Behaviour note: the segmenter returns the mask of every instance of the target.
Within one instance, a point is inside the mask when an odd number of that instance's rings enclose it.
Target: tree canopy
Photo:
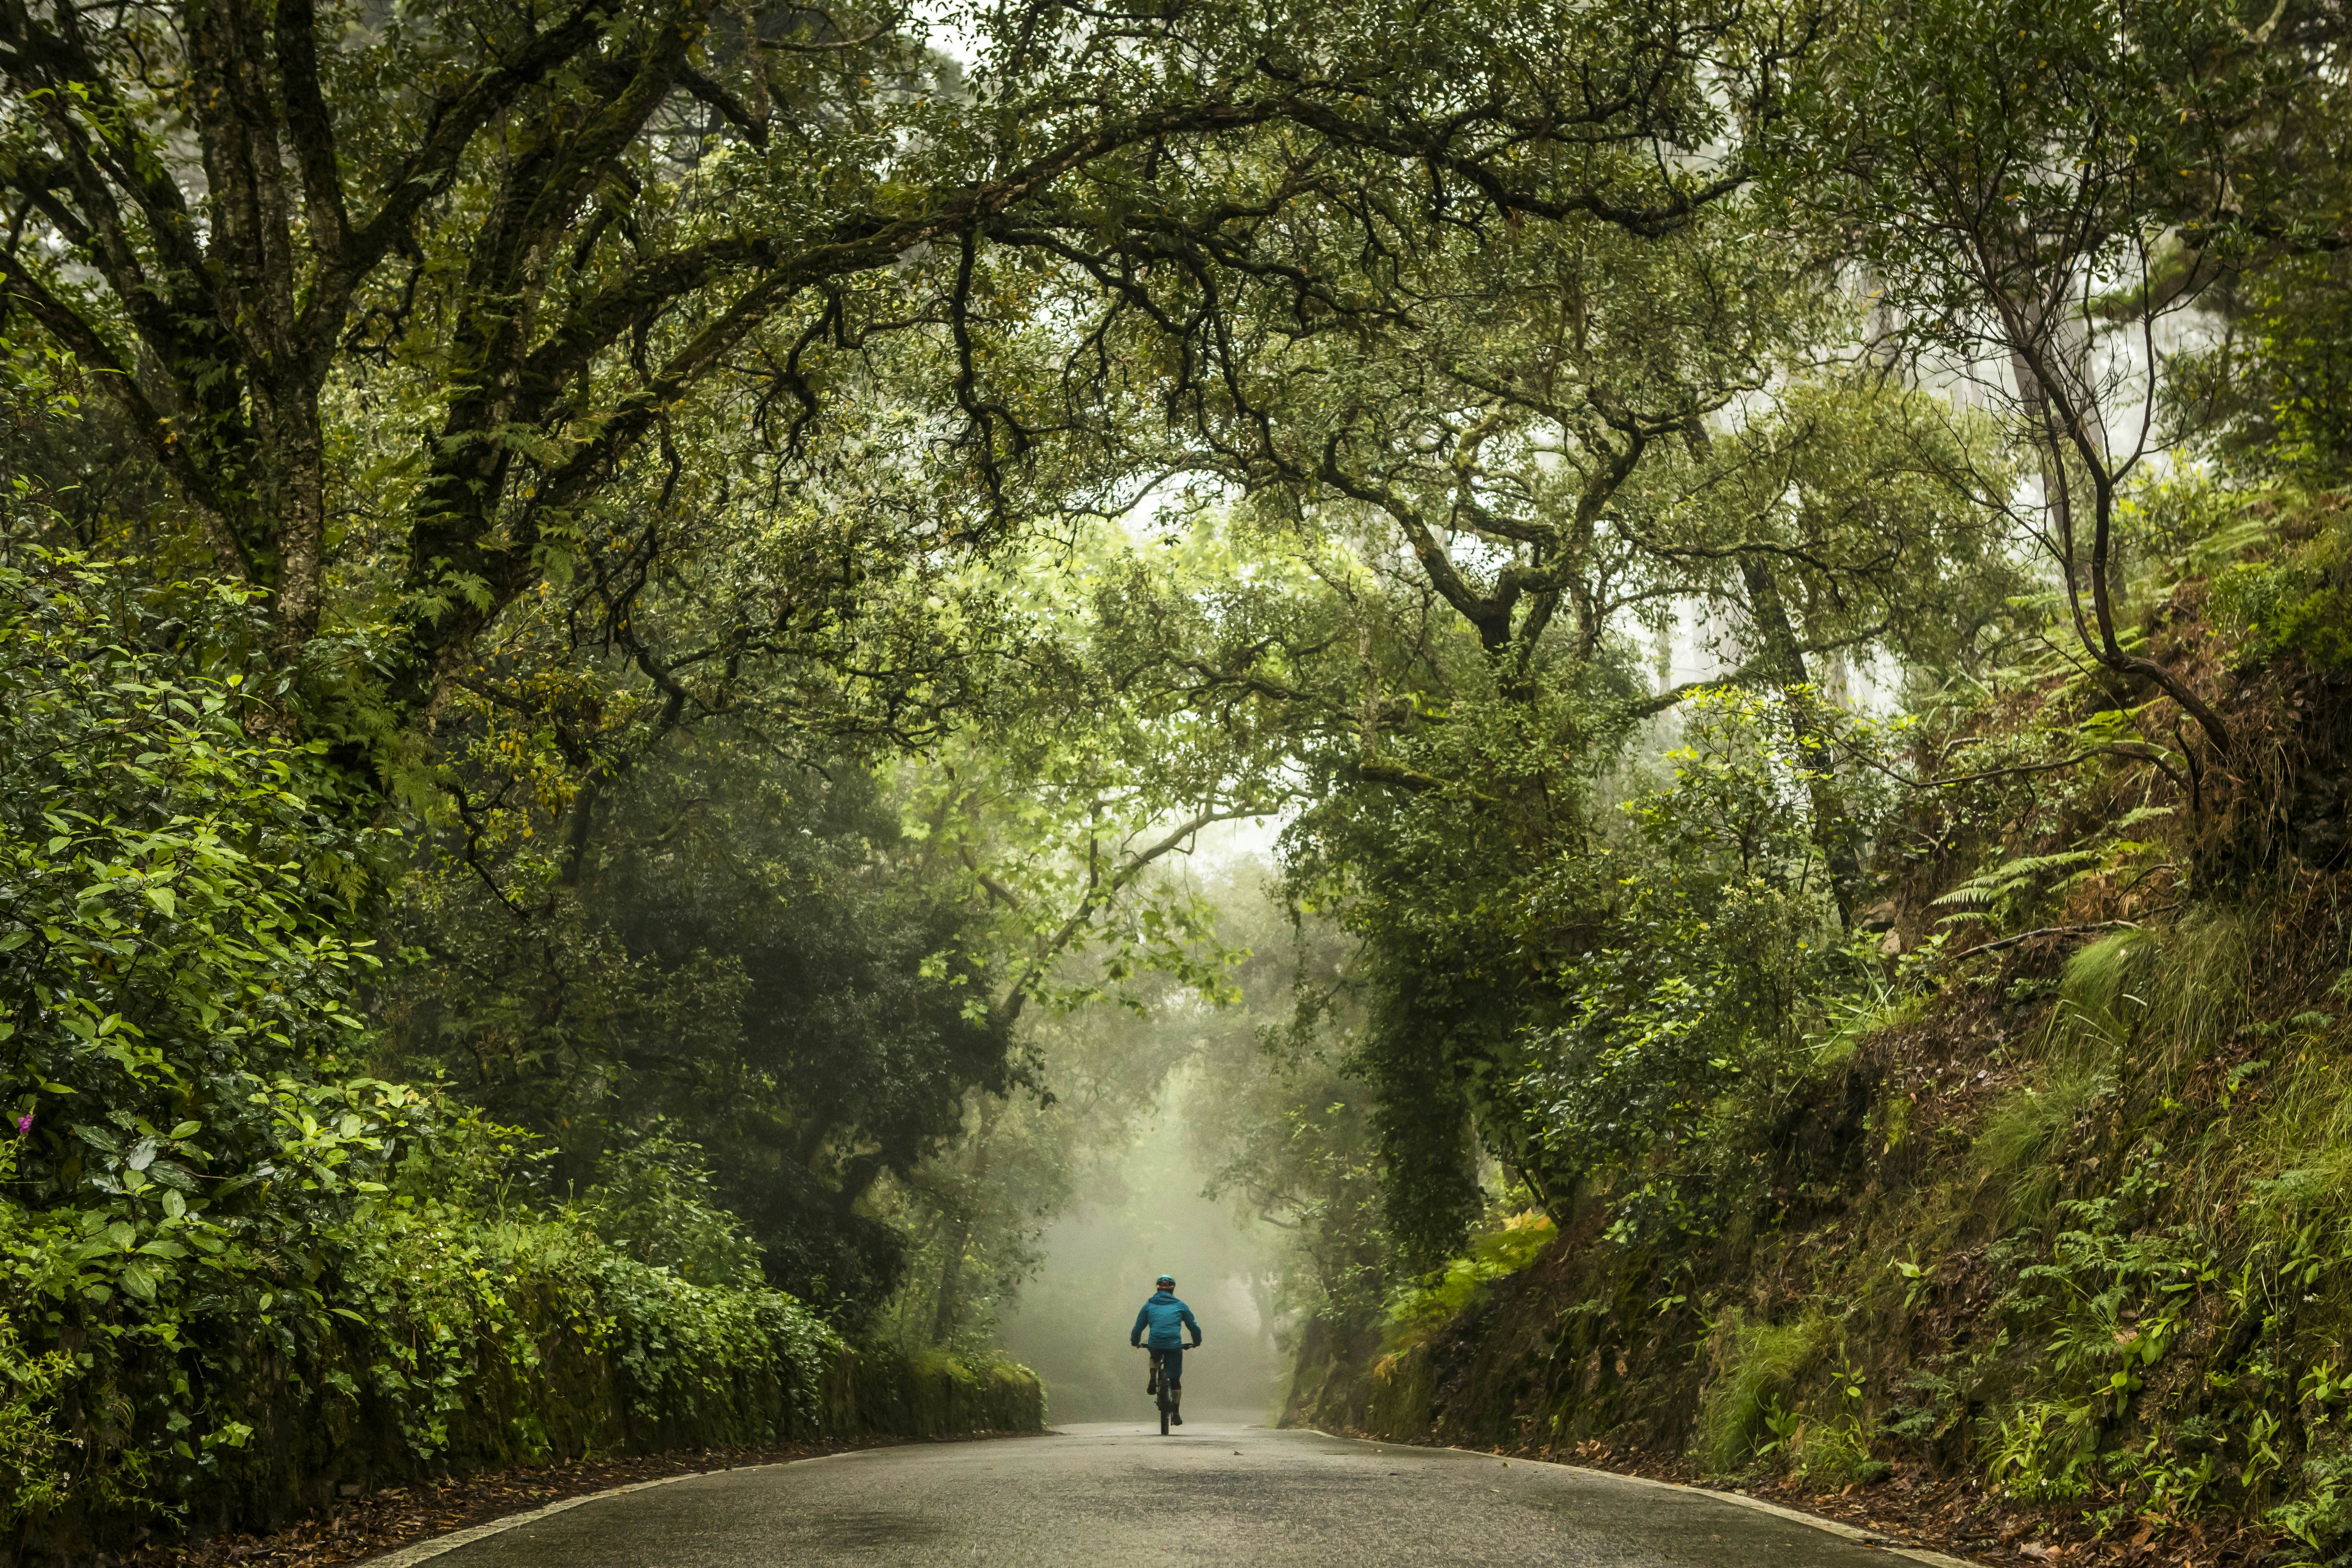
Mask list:
[[[1699,1249],[1834,1188],[1782,1117],[1875,1031],[1979,991],[2040,1005],[2039,945],[2294,898],[2341,869],[2334,753],[2295,731],[2346,669],[2343,19],[2321,0],[1947,0],[995,5],[948,20],[884,4],[0,0],[0,1096],[12,1110],[0,1311],[17,1510],[177,1508],[237,1465],[257,1367],[397,1411],[418,1462],[442,1454],[464,1352],[353,1338],[394,1300],[510,1346],[504,1317],[402,1287],[505,1257],[788,1362],[835,1331],[972,1348],[1037,1256],[1036,1233],[1191,1062],[1235,1084],[1199,1137],[1219,1191],[1301,1237],[1292,1305],[1329,1345],[1441,1317],[1450,1269],[1586,1223],[1591,1246]],[[1202,862],[1242,823],[1267,835],[1275,902]]]

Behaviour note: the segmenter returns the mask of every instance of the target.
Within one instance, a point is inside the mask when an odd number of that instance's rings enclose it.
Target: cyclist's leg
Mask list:
[[[1165,1352],[1158,1349],[1148,1349],[1150,1367],[1146,1391],[1147,1394],[1157,1394],[1164,1370],[1163,1358]]]
[[[1184,1351],[1180,1347],[1164,1352],[1165,1367],[1164,1375],[1167,1379],[1172,1424],[1181,1425],[1181,1373]]]

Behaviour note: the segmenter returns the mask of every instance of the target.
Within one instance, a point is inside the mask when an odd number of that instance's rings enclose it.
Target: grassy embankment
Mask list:
[[[2347,658],[2347,514],[2326,498],[2264,529],[2255,548],[2152,599],[2142,634],[2221,703],[2241,740],[2227,777],[2173,781],[2147,767],[2089,768],[2013,793],[1928,853],[1881,850],[1891,934],[1885,991],[1825,1009],[1819,1029],[1715,1108],[1703,1132],[1561,1203],[1556,1243],[1545,1226],[1486,1237],[1453,1276],[1351,1337],[1319,1329],[1305,1343],[1290,1418],[1399,1438],[1532,1450],[1840,1490],[1901,1473],[2080,1533],[2159,1543],[2168,1530],[2272,1534],[2300,1561],[2336,1562],[2352,1542],[2352,972],[2347,965],[2347,806],[2352,805],[2352,686]],[[1672,1181],[1687,1203],[1676,1226],[1610,1235],[1617,1194]],[[2059,678],[1980,715],[1987,734],[2084,697]]]

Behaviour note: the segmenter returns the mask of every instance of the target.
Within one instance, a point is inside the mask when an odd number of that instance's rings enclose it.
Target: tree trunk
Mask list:
[[[992,1147],[992,1136],[1002,1102],[988,1100],[974,1140],[972,1164],[961,1184],[965,1199],[947,1230],[932,1330],[933,1343],[946,1345],[960,1327],[963,1313],[961,1284],[964,1260],[976,1227],[979,1195],[985,1184]]]
[[[263,521],[275,544],[275,556],[267,568],[272,593],[271,613],[279,645],[289,657],[298,655],[319,631],[324,599],[324,441],[316,391],[299,386],[263,393],[257,382],[255,403],[262,436],[258,487],[267,514]]]
[[[1828,742],[1825,707],[1810,682],[1801,645],[1790,625],[1770,562],[1759,553],[1743,554],[1740,566],[1755,635],[1759,638],[1780,690],[1790,739],[1801,765],[1804,768],[1813,843],[1823,857],[1842,922],[1850,930],[1863,879],[1853,824],[1836,783],[1834,753]]]

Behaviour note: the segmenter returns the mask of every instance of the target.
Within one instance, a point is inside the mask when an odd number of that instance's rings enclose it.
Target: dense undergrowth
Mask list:
[[[1759,1041],[1678,1136],[1553,1202],[1561,1239],[1519,1268],[1455,1289],[1510,1233],[1499,1231],[1376,1323],[1319,1325],[1306,1348],[1292,1417],[1389,1434],[1568,1451],[1596,1441],[1729,1476],[1791,1473],[1823,1489],[1881,1479],[1893,1465],[1957,1478],[2118,1537],[2200,1522],[2260,1522],[2297,1561],[2345,1561],[2352,1536],[2352,1100],[2344,1073],[2352,1025],[2345,837],[2352,790],[2352,690],[2341,641],[2345,514],[2336,497],[2263,496],[2214,515],[2180,559],[2189,574],[2144,595],[2141,636],[2191,668],[2245,737],[2231,778],[2192,778],[2109,757],[2062,769],[2017,769],[1901,802],[1901,827],[1882,831],[1868,953],[1811,981],[1786,1033]],[[2014,764],[2061,724],[2079,739],[2111,699],[2052,670],[1976,703],[1937,738]]]
[[[163,1531],[268,1524],[358,1484],[579,1456],[780,1441],[809,1434],[1035,1426],[1043,1416],[1035,1380],[1015,1367],[857,1352],[797,1300],[767,1285],[740,1219],[718,1205],[694,1146],[650,1137],[604,1162],[598,1183],[570,1197],[535,1178],[541,1146],[423,1087],[367,1077],[359,982],[376,961],[350,912],[380,847],[337,825],[310,749],[272,740],[231,657],[250,597],[194,584],[131,589],[106,564],[33,551],[0,574],[0,805],[7,847],[0,885],[0,1043],[18,1090],[0,1149],[0,1531],[21,1551],[68,1552]]]

